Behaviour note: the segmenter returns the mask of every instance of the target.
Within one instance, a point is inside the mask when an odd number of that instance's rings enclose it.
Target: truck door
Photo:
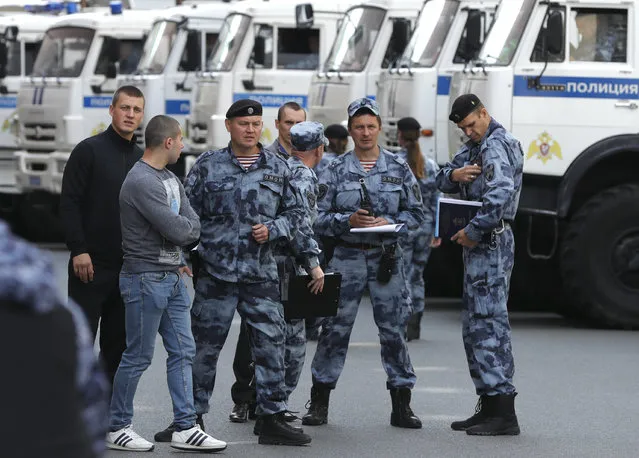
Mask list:
[[[526,173],[561,176],[575,157],[598,140],[621,133],[636,132],[639,124],[639,82],[633,59],[634,48],[628,38],[628,30],[632,30],[632,4],[625,4],[592,7],[570,6],[550,6],[535,32],[537,36],[529,36],[515,67],[513,109],[513,133],[521,141],[525,156]]]

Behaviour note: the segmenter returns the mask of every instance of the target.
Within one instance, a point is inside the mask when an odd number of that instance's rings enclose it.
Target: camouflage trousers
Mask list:
[[[291,394],[297,386],[300,378],[304,363],[306,354],[306,336],[305,321],[302,319],[289,320],[286,324],[285,361],[285,382],[286,398],[287,402]]]
[[[192,311],[192,330],[196,345],[196,353],[193,363],[193,382],[196,413],[203,414],[209,412],[209,401],[213,391],[216,375],[216,367],[220,352],[227,338],[236,309],[246,323],[255,364],[257,403],[256,414],[261,415],[273,414],[286,410],[284,378],[284,359],[285,325],[279,290],[278,282],[246,283],[230,283],[218,280],[201,271],[201,275],[197,283]]]
[[[503,233],[497,236],[496,248],[492,249],[484,242],[472,249],[464,248],[463,257],[465,267],[462,318],[462,335],[471,377],[478,395],[488,395],[507,394],[516,391],[512,381],[514,373],[514,362],[511,341],[511,330],[508,317],[507,306],[510,278],[514,263],[514,238],[511,230],[508,226]]]
[[[408,319],[412,313],[412,308],[404,274],[401,250],[397,250],[397,262],[390,281],[385,284],[378,283],[377,276],[382,249],[373,249],[367,250],[337,246],[328,270],[341,272],[343,276],[337,316],[324,319],[312,366],[313,384],[324,384],[334,388],[343,369],[353,326],[364,290],[368,289],[373,307],[374,319],[379,331],[382,364],[387,374],[387,388],[413,387],[416,379],[404,337],[404,329]]]
[[[402,243],[405,271],[413,308],[413,313],[423,312],[425,308],[425,287],[424,272],[431,251],[430,244],[432,238],[432,234],[424,228],[421,227],[411,235],[412,236]]]

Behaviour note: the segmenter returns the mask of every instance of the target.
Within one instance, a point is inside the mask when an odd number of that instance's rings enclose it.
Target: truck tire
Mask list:
[[[625,184],[604,190],[590,199],[577,210],[572,217],[562,240],[561,253],[561,272],[567,297],[572,299],[576,308],[591,325],[609,328],[639,329],[639,184]]]
[[[32,242],[59,243],[64,242],[64,235],[61,221],[58,214],[59,197],[45,192],[31,192],[24,195],[20,203],[19,212],[19,222],[23,233],[21,235],[28,240]]]

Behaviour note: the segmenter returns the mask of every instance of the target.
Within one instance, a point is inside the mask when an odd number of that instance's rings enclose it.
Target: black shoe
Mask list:
[[[306,337],[307,341],[318,341],[320,332],[320,328],[318,327],[314,327],[312,328],[307,328],[306,331]]]
[[[202,414],[198,414],[196,418],[196,424],[200,426],[202,431],[205,432],[204,422],[203,420],[203,416]]]
[[[456,431],[465,431],[469,428],[482,423],[492,409],[493,403],[491,397],[485,395],[481,395],[477,402],[474,415],[462,421],[456,421],[451,423],[451,428]]]
[[[419,312],[412,315],[409,320],[407,324],[406,335],[406,340],[409,341],[421,339],[420,338],[422,312]]]
[[[260,431],[258,443],[265,445],[292,445],[299,446],[309,444],[312,439],[299,428],[295,428],[284,421],[279,413],[274,415],[269,415],[261,416],[256,423],[261,422]]]
[[[328,409],[330,393],[331,389],[325,385],[319,384],[313,384],[311,391],[310,405],[307,403],[308,413],[302,417],[302,424],[313,426],[322,425],[327,423]]]
[[[254,435],[259,436],[260,434],[263,422],[263,416],[258,416],[253,430]],[[287,412],[282,412],[278,414],[283,421],[287,422],[290,420],[287,420],[285,414],[289,413]],[[303,430],[301,427],[293,425],[289,425],[294,429],[303,432]]]
[[[390,392],[392,403],[392,411],[390,420],[390,424],[396,427],[416,429],[422,428],[422,422],[412,411],[410,406],[411,396],[411,390],[408,388],[390,388]]]
[[[292,422],[293,422],[299,419],[296,415],[289,411],[284,411],[280,413],[281,417],[284,421],[289,423]]]
[[[480,423],[467,429],[466,432],[469,435],[486,436],[511,435],[520,435],[520,429],[514,407],[514,400],[517,393],[506,394],[487,397],[491,398],[492,409],[489,415]]]
[[[155,434],[154,439],[155,442],[171,442],[172,440],[172,435],[175,430],[176,432],[176,428],[173,422],[166,429]]]
[[[229,416],[230,421],[236,423],[244,423],[248,421],[249,405],[248,403],[236,403],[233,408]]]

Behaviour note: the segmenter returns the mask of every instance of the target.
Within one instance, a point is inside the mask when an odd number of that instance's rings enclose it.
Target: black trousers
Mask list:
[[[119,288],[119,268],[94,265],[94,281],[84,284],[73,272],[72,260],[69,263],[68,294],[81,308],[84,312],[95,338],[99,325],[100,333],[100,355],[105,367],[105,371],[111,385],[126,346],[125,319],[125,310]]]
[[[244,403],[256,404],[256,394],[255,379],[254,364],[250,346],[249,334],[244,320],[242,320],[233,363],[233,370],[235,377],[235,381],[231,389],[231,395],[233,402],[237,404]]]

